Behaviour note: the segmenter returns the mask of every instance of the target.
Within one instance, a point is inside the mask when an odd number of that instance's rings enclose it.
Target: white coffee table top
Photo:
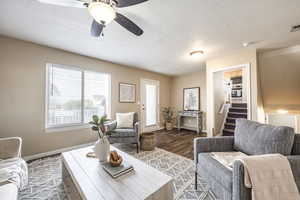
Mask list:
[[[78,191],[83,199],[96,200],[127,200],[158,199],[164,199],[169,200],[173,199],[172,182],[172,178],[164,174],[156,169],[133,157],[126,153],[119,150],[112,146],[111,145],[111,150],[115,150],[128,162],[133,165],[134,171],[118,178],[114,179],[102,169],[101,163],[97,159],[85,157],[87,153],[92,151],[92,147],[89,147],[62,153],[62,159]]]

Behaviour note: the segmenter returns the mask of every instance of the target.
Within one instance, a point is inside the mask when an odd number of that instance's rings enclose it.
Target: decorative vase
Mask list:
[[[101,162],[107,162],[108,160],[108,158],[110,150],[110,144],[107,138],[107,137],[104,136],[102,139],[98,139],[98,140],[95,144],[94,151],[96,156],[99,160]]]
[[[169,122],[166,122],[166,129],[167,131],[171,131],[173,128],[173,124]]]

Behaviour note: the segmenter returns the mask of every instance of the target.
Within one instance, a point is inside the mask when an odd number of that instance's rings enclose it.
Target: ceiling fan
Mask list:
[[[42,3],[50,4],[62,6],[81,8],[88,8],[89,13],[93,17],[93,21],[91,27],[91,35],[95,37],[99,37],[103,31],[103,30],[110,22],[115,21],[129,31],[134,34],[138,36],[142,35],[144,31],[132,21],[123,15],[117,12],[117,8],[127,7],[142,3],[149,0],[36,0]]]

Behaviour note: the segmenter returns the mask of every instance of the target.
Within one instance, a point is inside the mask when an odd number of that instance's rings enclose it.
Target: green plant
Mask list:
[[[175,114],[174,110],[170,107],[164,107],[163,109],[162,107],[162,112],[164,121],[167,123],[172,123],[175,119]]]
[[[108,117],[105,115],[99,118],[99,116],[95,115],[92,116],[92,121],[91,121],[88,123],[92,125],[91,129],[94,131],[97,131],[98,135],[100,139],[104,137],[106,132],[105,123],[105,122],[110,121],[106,118]]]

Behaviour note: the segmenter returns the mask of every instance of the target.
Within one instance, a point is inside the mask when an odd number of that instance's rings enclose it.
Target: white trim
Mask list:
[[[248,119],[251,120],[252,118],[252,99],[251,76],[251,64],[249,63],[245,63],[247,64],[242,64],[234,66],[223,67],[221,68],[215,69],[211,71],[212,75],[212,89],[214,89],[214,73],[218,72],[229,71],[237,69],[245,69],[245,72],[247,80],[246,82],[247,84],[247,103],[248,115]],[[214,102],[210,105],[212,109],[211,117],[212,123],[212,127],[210,128],[215,128],[215,113],[214,104],[215,100],[214,95],[214,90],[212,93],[212,102]]]
[[[81,129],[85,128],[86,124],[84,121],[84,101],[85,87],[84,83],[85,79],[85,74],[86,72],[91,73],[96,73],[107,76],[107,80],[108,84],[107,85],[105,84],[106,89],[107,93],[104,95],[107,95],[105,112],[108,118],[111,118],[111,103],[112,105],[111,98],[111,75],[112,74],[98,71],[87,70],[77,67],[59,64],[46,63],[46,73],[45,84],[46,82],[45,89],[45,123],[44,121],[45,132],[58,132],[68,130]],[[50,73],[49,69],[52,67],[73,70],[81,72],[81,122],[79,123],[75,123],[58,125],[48,126],[48,118],[49,96],[49,85],[50,87],[49,81]],[[75,128],[70,128],[73,127]]]
[[[250,63],[245,63],[247,64],[243,64],[232,66],[224,67],[212,70],[212,73],[223,71],[228,71],[237,69],[245,67],[249,67],[248,66],[250,67]]]
[[[225,125],[227,117],[229,111],[230,105],[226,104],[225,105],[224,107],[226,107],[224,117],[221,128],[218,134],[216,135],[220,136],[218,135],[223,135],[223,130],[225,127]],[[223,114],[223,113],[224,112],[220,113]]]
[[[296,45],[296,46],[285,48],[277,50],[264,52],[261,54],[263,58],[264,57],[267,58],[267,57],[271,57],[283,55],[288,54],[296,53],[300,52],[300,45]]]
[[[88,124],[84,124],[76,125],[74,123],[74,125],[59,127],[47,128],[45,129],[45,133],[59,132],[63,132],[75,130],[89,129],[92,127]]]
[[[32,155],[23,157],[24,160],[27,161],[33,160],[49,156],[57,154],[64,152],[70,151],[76,149],[85,147],[90,146],[94,144],[94,142],[91,143],[83,144],[70,147],[62,148],[57,150],[51,151],[46,152]]]
[[[140,104],[141,122],[141,130],[142,134],[144,131],[150,132],[160,130],[160,81],[151,79],[141,78],[140,81],[140,100],[141,104]],[[145,115],[144,117],[145,112],[142,105],[145,98],[145,92],[143,86],[146,82],[150,82],[151,83],[157,87],[157,123],[154,125],[150,126],[146,126],[145,123]]]

